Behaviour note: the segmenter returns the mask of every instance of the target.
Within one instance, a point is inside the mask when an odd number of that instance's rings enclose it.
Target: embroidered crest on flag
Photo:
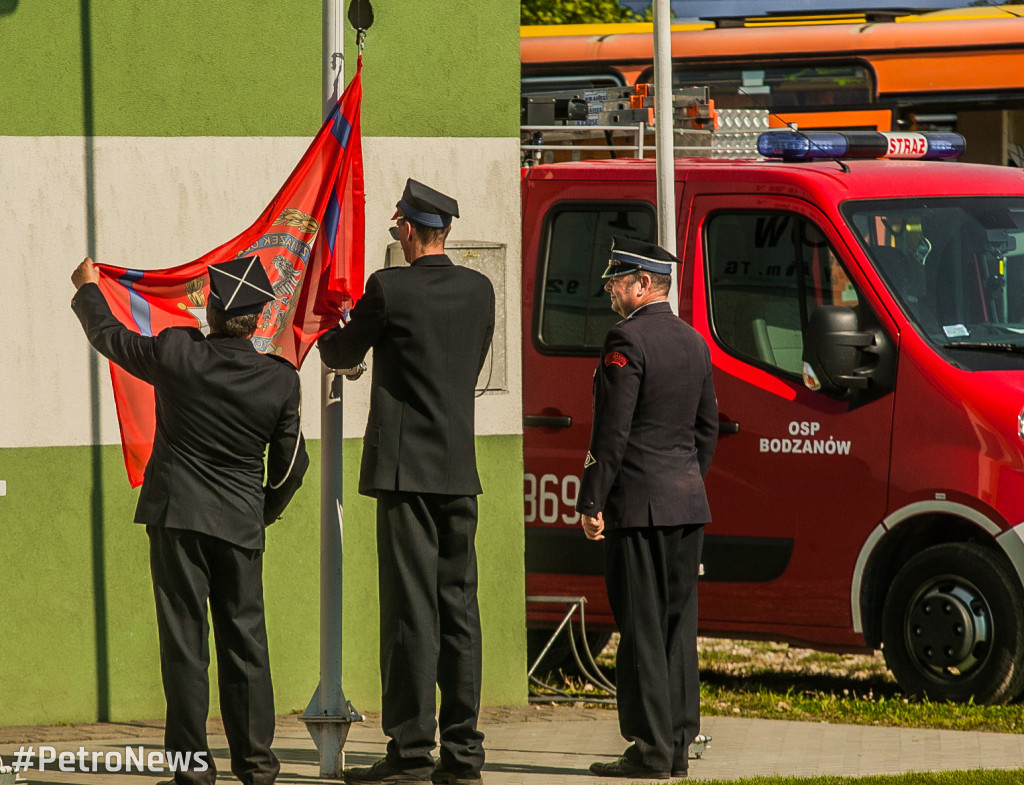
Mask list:
[[[206,280],[205,276],[200,276],[185,282],[185,292],[189,305],[182,302],[177,303],[178,309],[189,312],[196,320],[198,328],[205,331],[208,327],[206,316],[206,296],[205,292]]]
[[[277,275],[271,278],[273,288],[276,298],[274,302],[270,303],[270,307],[264,310],[259,323],[259,330],[266,334],[254,336],[253,342],[258,351],[265,353],[278,353],[279,349],[273,341],[285,327],[288,314],[291,307],[291,301],[299,286],[303,268],[301,261],[294,257],[280,253],[272,259],[272,266]]]
[[[307,234],[315,234],[319,229],[319,223],[311,216],[296,208],[285,208],[274,222],[274,226],[289,226],[298,228],[302,230]]]

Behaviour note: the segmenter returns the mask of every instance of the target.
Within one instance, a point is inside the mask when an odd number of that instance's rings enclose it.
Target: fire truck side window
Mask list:
[[[815,224],[799,215],[781,212],[718,213],[709,219],[706,230],[706,252],[710,286],[712,324],[717,338],[728,350],[740,356],[791,374],[800,375],[802,370],[803,335],[810,313],[819,305],[858,306],[859,298],[833,249]]]
[[[577,205],[558,209],[549,220],[546,248],[542,258],[539,279],[543,281],[537,329],[538,346],[542,351],[570,354],[598,354],[608,329],[621,318],[610,309],[602,275],[607,266],[613,234],[653,241],[655,221],[652,209],[646,205],[616,205],[616,210],[600,206]]]

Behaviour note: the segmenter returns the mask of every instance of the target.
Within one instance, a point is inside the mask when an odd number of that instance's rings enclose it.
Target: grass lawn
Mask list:
[[[905,698],[886,667],[882,655],[851,655],[824,653],[771,642],[750,642],[701,638],[702,711],[708,715],[729,715],[836,723],[1020,733],[1024,731],[1024,702],[995,706],[943,703]]]
[[[906,698],[886,668],[882,654],[862,655],[834,654],[793,647],[783,643],[700,638],[702,713],[709,716],[736,716],[819,722],[1013,733],[1024,733],[1024,701],[1000,706],[942,703]],[[596,658],[608,679],[613,679],[617,635]],[[584,699],[602,695],[598,688],[569,678],[568,690]],[[1019,776],[1015,781],[1024,785],[1024,776]]]

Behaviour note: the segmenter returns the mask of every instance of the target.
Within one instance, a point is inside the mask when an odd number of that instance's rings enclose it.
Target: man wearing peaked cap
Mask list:
[[[459,208],[455,200],[410,178],[397,205],[391,234],[401,245],[408,266],[388,268],[371,274],[346,326],[329,331],[317,342],[324,363],[333,368],[354,368],[372,348],[373,362],[369,416],[364,439],[359,492],[376,498],[383,731],[389,738],[385,757],[372,766],[347,769],[347,783],[417,782],[455,783],[478,782],[484,761],[483,734],[477,730],[481,675],[481,646],[475,544],[478,494],[482,493],[475,458],[475,386],[489,349],[494,326],[494,290],[485,275],[453,264],[443,247]],[[439,725],[440,759],[436,767],[432,754]],[[440,709],[435,721],[435,689],[440,688]]]
[[[391,220],[403,218],[425,227],[442,228],[450,226],[453,218],[459,218],[458,204],[456,200],[412,179],[408,179],[402,197],[396,205],[396,211]],[[389,232],[394,240],[399,240],[399,227],[391,227]]]
[[[658,245],[633,238],[613,236],[609,264],[602,277],[607,279],[618,275],[622,275],[641,270],[660,275],[671,275],[676,264],[682,264],[678,258]]]
[[[621,735],[631,744],[616,761],[592,763],[589,771],[600,776],[657,779],[687,776],[689,747],[699,731],[699,681],[697,657],[697,582],[705,525],[712,520],[703,483],[717,442],[718,424],[709,348],[700,334],[673,314],[667,298],[676,257],[657,245],[630,238],[614,237],[609,264],[604,274],[612,308],[624,318],[606,336],[594,380],[594,419],[576,507],[587,538],[605,541],[606,587],[620,636],[617,658],[617,701]]]
[[[278,518],[299,486],[309,463],[300,427],[299,373],[288,363],[258,353],[251,342],[259,314],[275,295],[257,256],[210,265],[209,337],[196,328],[169,328],[150,338],[126,329],[112,314],[98,286],[99,272],[88,257],[71,275],[77,291],[71,304],[93,346],[103,355],[154,387],[157,428],[134,519],[146,526],[158,623],[162,676],[166,701],[165,748],[191,760],[173,776],[178,785],[213,785],[217,772],[207,740],[209,636],[207,610],[215,632],[222,715],[230,750],[232,771],[244,784],[267,785],[274,782],[281,766],[272,750],[275,717],[264,614],[262,575],[265,527]]]

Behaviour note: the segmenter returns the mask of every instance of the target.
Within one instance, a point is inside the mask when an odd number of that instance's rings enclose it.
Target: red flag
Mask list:
[[[192,262],[165,270],[134,270],[100,264],[100,287],[116,318],[142,335],[155,335],[170,326],[206,327],[205,313],[209,287],[206,266],[249,254],[258,254],[278,298],[262,312],[253,343],[260,352],[277,354],[299,367],[318,336],[338,323],[342,308],[350,308],[362,293],[364,268],[364,195],[360,132],[361,58],[356,74],[291,175],[255,223],[243,233]],[[111,363],[112,381],[127,471],[132,488],[140,485],[151,453],[155,429],[154,388]]]

